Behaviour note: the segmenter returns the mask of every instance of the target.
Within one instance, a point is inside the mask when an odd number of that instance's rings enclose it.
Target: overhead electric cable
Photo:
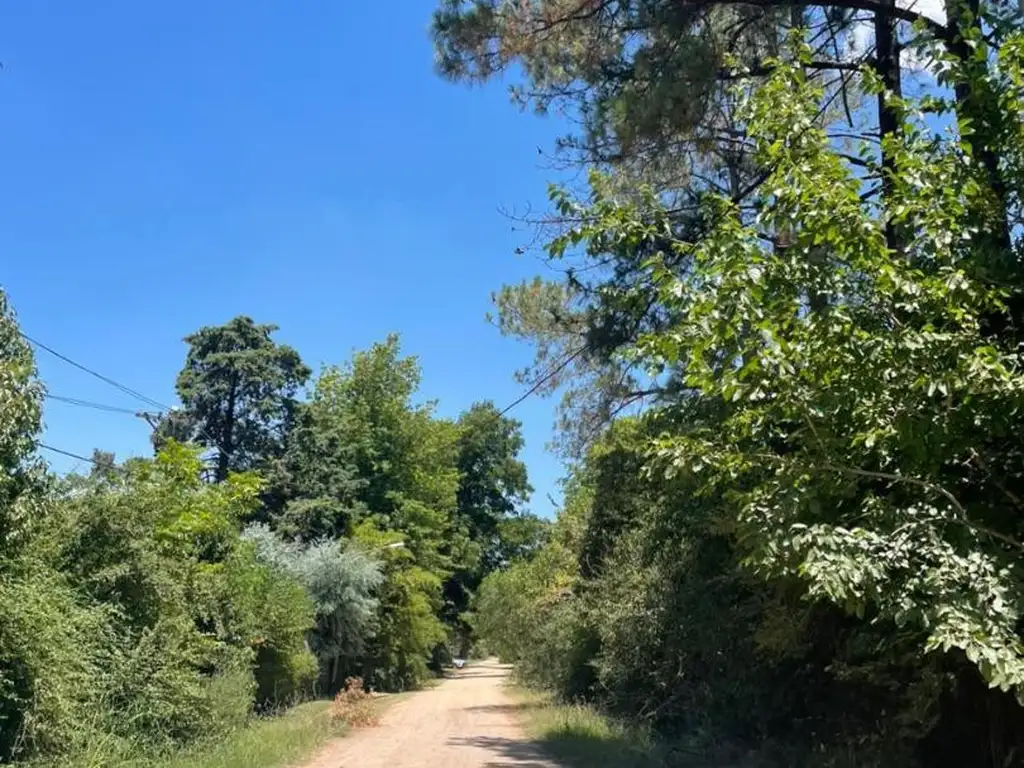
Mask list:
[[[19,330],[20,335],[28,342],[78,369],[83,371],[150,406],[158,409],[163,412],[169,413],[175,409],[151,398],[104,375],[74,360]],[[109,410],[115,412],[125,411],[146,419],[152,428],[156,428],[147,417],[153,414],[139,413],[97,403],[86,405],[89,401],[80,401],[76,403],[85,407],[94,407],[98,406],[103,410]],[[219,441],[210,436],[206,429],[201,426],[197,426],[198,432],[211,444],[222,450]],[[65,402],[72,399],[50,396],[51,399]]]
[[[98,463],[94,459],[77,454],[57,448],[48,445],[43,443],[39,443],[39,447],[46,450],[72,458],[88,462],[94,464]]]
[[[141,393],[89,368],[62,354],[54,349],[22,332],[19,334],[28,342],[76,368],[85,372],[127,394],[149,405],[166,411],[171,409],[167,406],[146,396]]]
[[[137,417],[140,413],[136,410],[96,402],[46,393],[45,397],[50,400],[80,407],[90,408],[96,410],[114,413],[121,413]]]
[[[499,415],[504,415],[529,397],[537,391],[546,383],[563,370],[574,360],[582,354],[586,350],[586,345],[583,346],[568,354],[557,364],[540,377],[530,388],[519,397],[501,410]]]

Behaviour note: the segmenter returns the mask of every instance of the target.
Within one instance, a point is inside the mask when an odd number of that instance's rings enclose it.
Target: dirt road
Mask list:
[[[516,706],[504,689],[509,668],[494,662],[485,662],[460,670],[433,689],[417,693],[391,707],[378,727],[356,730],[347,737],[333,742],[305,768],[557,768],[524,735],[516,719]]]

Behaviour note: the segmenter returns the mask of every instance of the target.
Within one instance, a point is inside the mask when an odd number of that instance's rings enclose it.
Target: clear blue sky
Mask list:
[[[503,338],[484,320],[492,290],[542,270],[536,259],[512,254],[527,234],[514,232],[498,207],[543,205],[548,178],[537,148],[549,149],[559,125],[516,112],[502,84],[475,89],[449,84],[435,75],[428,31],[433,0],[378,2],[218,0],[147,3],[107,0],[92,3],[37,1],[5,4],[0,14],[0,97],[5,117],[0,123],[0,282],[8,290],[24,330],[66,354],[161,402],[174,402],[173,382],[185,355],[184,334],[242,313],[281,326],[277,338],[296,347],[310,365],[339,362],[393,330],[401,333],[405,349],[422,360],[424,396],[440,399],[442,413],[453,416],[477,399],[508,403],[521,392],[511,373],[531,357],[527,347]],[[44,439],[55,446],[87,455],[96,446],[122,456],[148,453],[148,428],[140,421],[49,402]],[[547,515],[561,466],[543,448],[551,436],[552,402],[531,398],[513,413],[523,421],[536,512]],[[52,393],[136,408],[133,400],[41,352],[39,370]],[[60,471],[77,463],[48,456]]]

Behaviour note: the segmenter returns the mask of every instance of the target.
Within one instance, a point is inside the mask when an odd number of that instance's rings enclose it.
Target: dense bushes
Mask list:
[[[199,742],[215,740],[245,724],[254,711],[268,712],[312,694],[335,694],[351,676],[394,691],[418,686],[432,674],[431,664],[450,656],[454,633],[464,633],[469,591],[485,574],[516,552],[532,550],[540,524],[518,510],[527,490],[517,424],[482,404],[465,424],[435,417],[432,405],[413,404],[420,373],[415,359],[401,357],[395,337],[320,375],[304,403],[293,396],[309,373],[295,352],[272,341],[272,328],[242,318],[188,337],[191,348],[178,388],[186,408],[167,415],[154,434],[154,459],[98,460],[89,476],[50,477],[34,454],[42,398],[31,355],[5,305],[0,309],[0,760],[27,758],[49,764],[80,751],[93,761],[143,759]],[[473,460],[459,463],[471,443]],[[445,584],[460,584],[447,599]]]
[[[170,442],[154,461],[130,461],[126,466],[87,478],[73,478],[56,489],[46,504],[46,517],[22,552],[20,565],[3,588],[4,709],[10,713],[2,723],[6,753],[46,753],[74,746],[90,727],[157,746],[217,736],[244,723],[255,703],[270,703],[309,689],[316,667],[305,645],[305,634],[313,621],[312,604],[301,584],[257,561],[251,546],[240,540],[238,519],[254,504],[260,486],[251,478],[236,476],[222,486],[202,483],[196,452]]]
[[[845,765],[839,755],[855,755],[853,765],[911,765],[925,753],[957,684],[940,656],[921,656],[915,634],[894,635],[887,627],[863,623],[824,603],[804,601],[798,582],[762,581],[742,567],[740,552],[712,521],[697,516],[694,497],[680,482],[653,482],[617,472],[629,464],[605,462],[612,444],[616,453],[626,450],[621,433],[633,435],[638,457],[647,451],[635,424],[623,423],[577,472],[551,540],[533,559],[487,577],[477,595],[475,621],[480,637],[505,660],[517,663],[517,674],[526,682],[555,692],[565,701],[593,701],[612,715],[654,730],[675,743],[683,766],[697,759],[757,765]],[[645,506],[640,511],[603,504],[592,488],[616,480],[623,493],[642,484]],[[598,561],[593,555],[594,539],[602,537],[605,521],[615,518],[615,539]]]
[[[46,478],[30,456],[39,412],[31,359],[8,312],[0,317],[0,341],[5,347],[0,372],[4,454],[2,518],[6,527],[0,558],[0,754],[2,758],[55,755],[102,741],[131,743],[150,749],[215,737],[245,723],[255,703],[270,703],[310,689],[317,665],[305,645],[306,632],[313,624],[313,603],[300,583],[258,561],[252,546],[240,538],[240,520],[257,505],[261,483],[253,476],[235,475],[222,484],[205,483],[198,451],[167,441],[155,460],[133,460],[121,467],[99,467],[90,477]]]
[[[1024,409],[1023,125],[1024,43],[1019,16],[997,2],[946,2],[938,17],[908,8],[832,0],[818,4],[706,2],[599,3],[585,9],[553,0],[441,2],[435,18],[439,63],[448,76],[477,80],[514,67],[527,81],[517,93],[543,110],[559,103],[580,118],[579,131],[559,145],[595,166],[583,196],[554,188],[551,215],[542,221],[558,276],[506,288],[498,295],[500,328],[536,345],[535,390],[563,392],[562,443],[578,463],[562,525],[582,526],[569,564],[550,567],[559,536],[536,560],[485,582],[478,609],[491,642],[518,657],[523,675],[578,696],[581,662],[592,678],[583,695],[719,758],[745,763],[728,749],[749,750],[774,765],[1017,765],[1024,759],[1024,442],[1018,426]],[[910,87],[900,73],[918,66],[924,76]]]
[[[55,572],[38,564],[24,563],[0,576],[0,756],[5,758],[21,752],[49,752],[77,742],[84,724],[94,722],[97,706],[102,703],[104,670],[113,660],[114,639],[109,614],[98,606],[90,606]]]

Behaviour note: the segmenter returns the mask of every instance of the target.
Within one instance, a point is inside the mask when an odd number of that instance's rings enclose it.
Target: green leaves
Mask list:
[[[30,459],[41,426],[41,406],[43,389],[36,376],[34,357],[28,344],[21,336],[5,292],[0,289],[0,572],[4,569],[5,555],[16,551],[30,531],[34,517],[38,519],[38,510],[34,508],[36,501],[27,491],[32,488],[39,489],[41,480],[40,468]]]
[[[281,455],[283,433],[290,427],[296,405],[295,394],[311,374],[295,350],[288,346],[275,343],[271,337],[277,326],[255,324],[251,318],[239,316],[222,326],[203,328],[186,338],[189,348],[184,368],[178,376],[177,387],[185,412],[169,413],[155,436],[158,448],[166,437],[193,440],[217,453],[216,479],[223,483],[230,472],[265,468],[268,461]]]
[[[701,495],[730,517],[747,566],[767,580],[799,579],[807,599],[834,604],[855,616],[914,630],[920,638],[920,651],[961,649],[990,684],[1024,696],[1024,656],[1017,628],[1021,606],[1019,477],[1024,476],[1024,446],[1001,426],[1022,413],[1024,386],[1019,348],[1009,339],[983,330],[1004,311],[1006,289],[993,280],[991,244],[972,235],[990,226],[982,201],[991,201],[986,180],[960,144],[934,141],[910,123],[886,147],[899,169],[881,214],[906,233],[901,253],[891,251],[874,206],[862,199],[863,180],[854,175],[814,119],[820,95],[799,65],[800,57],[772,62],[772,73],[741,107],[744,125],[766,174],[750,218],[729,199],[710,197],[703,204],[704,235],[692,243],[672,238],[661,203],[647,192],[622,201],[598,178],[587,207],[559,202],[583,223],[553,245],[553,256],[576,244],[594,253],[651,246],[650,270],[668,323],[637,336],[634,358],[651,370],[676,370],[693,397],[718,410],[712,422],[695,421],[687,401],[663,409],[664,416],[678,415],[677,426],[653,445],[653,463],[666,479],[688,477]],[[686,269],[679,269],[666,254],[686,253]]]

